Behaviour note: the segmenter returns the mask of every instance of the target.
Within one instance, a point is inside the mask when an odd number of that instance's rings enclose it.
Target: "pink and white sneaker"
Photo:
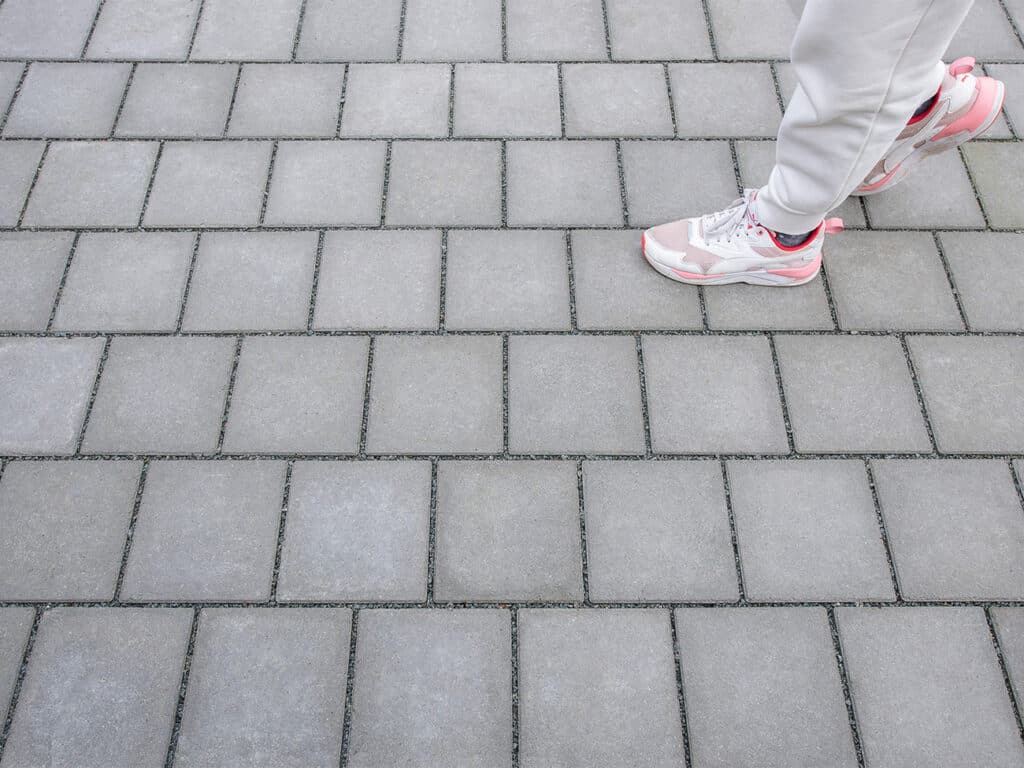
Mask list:
[[[757,190],[747,189],[742,197],[725,210],[696,218],[684,219],[654,227],[644,232],[642,238],[643,255],[653,268],[670,279],[689,284],[712,285],[742,282],[758,285],[791,286],[810,282],[821,269],[823,236],[841,231],[844,227],[841,219],[824,219],[802,244],[791,247],[783,246],[771,231],[759,224],[754,217],[751,206],[757,195]]]
[[[971,73],[975,65],[975,58],[965,57],[952,62],[930,109],[910,121],[889,150],[852,194],[862,196],[873,195],[886,190],[899,183],[922,160],[932,155],[953,149],[985,132],[994,123],[1002,108],[1005,95],[1004,82],[988,77],[976,77]]]

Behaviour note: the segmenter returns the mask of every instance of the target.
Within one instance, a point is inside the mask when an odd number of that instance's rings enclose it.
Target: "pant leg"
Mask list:
[[[826,213],[840,204],[861,182],[898,136],[917,107],[939,88],[945,70],[940,60],[974,0],[807,0],[790,55],[799,84],[786,111],[778,137],[776,163],[767,185],[759,191],[755,213],[762,224],[778,232],[799,233],[814,229]]]

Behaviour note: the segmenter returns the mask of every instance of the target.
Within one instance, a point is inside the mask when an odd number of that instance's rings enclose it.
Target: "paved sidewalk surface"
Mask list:
[[[638,229],[663,220],[717,209],[767,176],[783,105],[796,84],[786,54],[796,21],[781,0],[0,0],[0,764],[2,768],[156,766],[526,767],[585,766],[996,768],[1024,765],[1024,94],[1024,1],[979,0],[948,56],[973,55],[1008,85],[1007,109],[987,138],[927,163],[893,193],[841,206],[849,231],[829,241],[823,279],[798,289],[690,288],[660,278],[640,260]]]

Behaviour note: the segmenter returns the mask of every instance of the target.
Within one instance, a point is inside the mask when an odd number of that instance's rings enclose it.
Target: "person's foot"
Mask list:
[[[889,150],[852,194],[862,196],[877,194],[898,184],[922,160],[929,156],[953,149],[985,132],[996,120],[1002,107],[1005,94],[1005,86],[1001,81],[988,77],[977,77],[971,74],[976,61],[970,57],[964,57],[952,63],[938,92],[926,110],[912,118]]]
[[[800,285],[813,279],[821,268],[823,236],[843,230],[842,219],[825,219],[797,245],[785,246],[776,234],[759,224],[754,217],[751,205],[757,195],[757,190],[749,189],[726,210],[699,217],[676,221],[647,229],[642,236],[643,255],[653,268],[666,277],[683,283],[706,285],[742,282],[759,285],[780,286]]]

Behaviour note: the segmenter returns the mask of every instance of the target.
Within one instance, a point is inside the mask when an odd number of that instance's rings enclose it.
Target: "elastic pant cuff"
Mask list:
[[[788,234],[799,234],[812,231],[824,220],[824,214],[815,214],[809,215],[797,213],[784,208],[773,201],[768,192],[768,188],[764,187],[759,191],[756,199],[753,204],[753,210],[756,220],[763,226],[775,232],[780,232]]]

